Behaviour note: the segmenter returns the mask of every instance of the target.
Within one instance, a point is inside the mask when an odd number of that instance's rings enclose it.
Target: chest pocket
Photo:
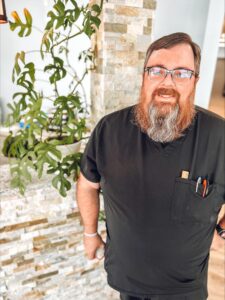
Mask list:
[[[218,214],[220,207],[217,199],[216,186],[215,184],[210,184],[208,188],[208,193],[205,197],[195,192],[196,186],[196,181],[180,178],[176,178],[174,188],[171,205],[171,216],[172,220],[180,222],[191,222],[212,223],[216,222]]]

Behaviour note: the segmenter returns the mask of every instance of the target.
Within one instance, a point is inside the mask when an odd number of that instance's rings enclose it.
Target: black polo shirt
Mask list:
[[[103,117],[95,128],[87,145],[81,161],[81,171],[88,180],[94,182],[99,182],[103,193],[106,218],[107,236],[104,265],[108,275],[108,282],[111,287],[127,294],[140,296],[182,294],[199,291],[199,298],[208,296],[207,287],[207,278],[209,251],[217,221],[218,214],[225,201],[225,120],[206,110],[196,107],[197,113],[190,127],[185,130],[182,137],[172,142],[164,144],[154,142],[134,123],[133,106],[131,106]],[[209,179],[208,195],[203,198],[201,188],[196,194],[196,181],[199,176]],[[182,170],[189,171],[189,179],[181,178]]]

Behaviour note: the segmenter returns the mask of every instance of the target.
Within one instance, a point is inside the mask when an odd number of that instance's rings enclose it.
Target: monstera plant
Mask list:
[[[83,81],[89,70],[95,68],[95,52],[93,48],[83,49],[77,57],[79,65],[82,61],[84,67],[81,75],[71,63],[71,49],[70,42],[83,35],[91,39],[99,27],[103,0],[98,4],[80,5],[82,1],[68,0],[55,0],[52,8],[48,13],[48,20],[40,40],[40,48],[30,52],[22,51],[16,54],[12,75],[12,79],[18,88],[18,92],[13,95],[13,101],[7,105],[11,110],[6,123],[9,127],[14,124],[20,124],[20,128],[16,132],[10,131],[4,142],[2,151],[5,156],[9,157],[12,177],[11,186],[19,189],[20,193],[24,194],[26,185],[31,181],[33,172],[37,172],[39,179],[45,173],[52,174],[52,185],[59,191],[62,196],[66,196],[68,191],[71,187],[71,179],[76,180],[79,172],[79,164],[82,153],[78,151],[65,154],[58,145],[67,145],[81,141],[87,131],[86,119],[88,115]],[[20,38],[32,35],[34,28],[32,16],[28,9],[24,9],[23,22],[16,11],[12,12],[13,21],[10,22],[10,29],[17,32]],[[46,76],[48,84],[48,93],[38,82],[37,75],[41,72]],[[40,56],[41,62],[35,63],[29,55],[35,53]],[[48,102],[48,113],[43,106]],[[52,91],[49,95],[49,86]]]

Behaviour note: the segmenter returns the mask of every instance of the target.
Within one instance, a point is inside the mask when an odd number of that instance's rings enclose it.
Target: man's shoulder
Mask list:
[[[200,114],[201,118],[201,121],[208,127],[217,128],[217,130],[220,129],[225,129],[225,119],[221,116],[213,112],[198,106],[195,106],[195,108],[199,116]]]
[[[110,113],[106,115],[102,118],[103,123],[111,124],[116,122],[118,125],[118,126],[124,122],[126,122],[125,123],[133,118],[133,112],[135,105],[131,105],[131,106],[126,107],[116,111]]]
[[[110,113],[102,117],[97,123],[94,129],[99,134],[104,132],[106,134],[110,132],[111,135],[112,131],[117,132],[119,129],[120,133],[122,129],[127,129],[127,126],[132,123],[133,118],[134,120],[134,115],[133,111],[136,105],[132,105],[118,110]]]

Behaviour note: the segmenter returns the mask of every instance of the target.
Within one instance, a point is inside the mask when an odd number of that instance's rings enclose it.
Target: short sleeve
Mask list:
[[[90,137],[86,146],[81,160],[80,167],[81,172],[85,177],[86,179],[95,183],[100,182],[101,176],[99,172],[98,165],[97,163],[99,154],[99,149],[98,145],[99,145],[101,121],[96,125]]]

